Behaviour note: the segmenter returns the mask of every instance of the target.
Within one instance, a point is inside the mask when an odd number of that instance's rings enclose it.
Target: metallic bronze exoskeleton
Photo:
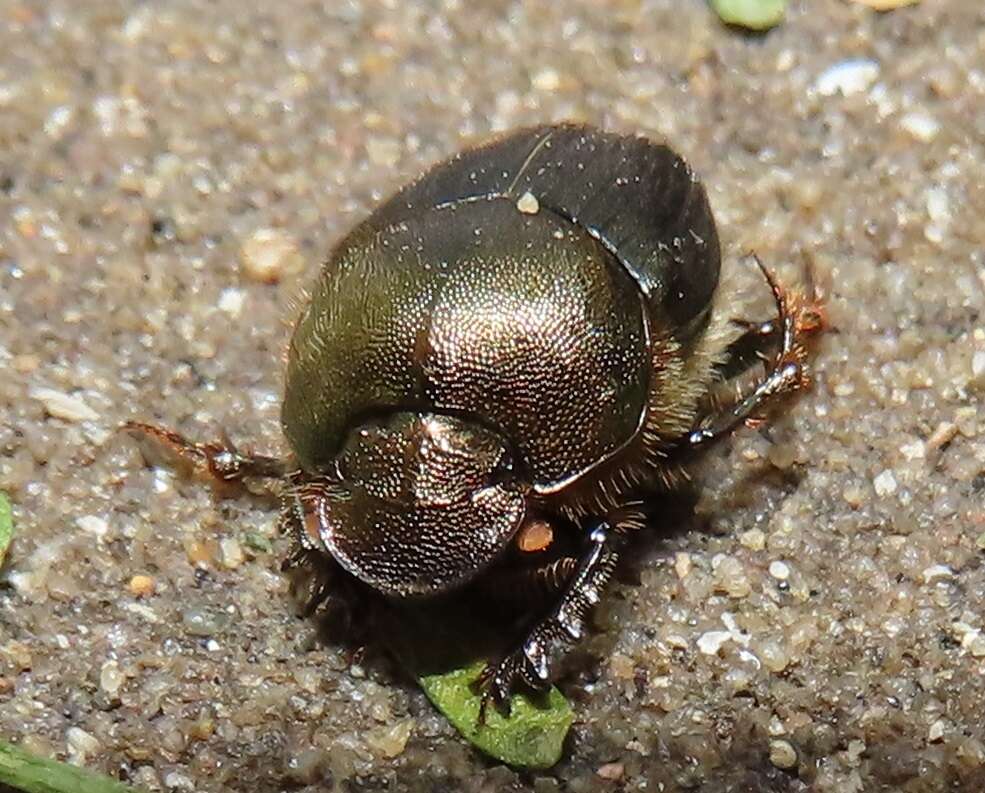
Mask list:
[[[729,360],[729,319],[713,309],[720,264],[719,242],[705,192],[684,161],[666,146],[569,124],[523,130],[452,158],[393,196],[341,241],[324,267],[295,329],[288,358],[282,425],[294,455],[289,462],[240,455],[226,444],[195,445],[159,430],[150,430],[207,464],[214,477],[281,476],[284,481],[282,524],[298,538],[302,556],[326,561],[385,595],[400,598],[435,596],[460,587],[486,572],[535,524],[572,523],[584,529],[583,552],[548,561],[537,573],[556,590],[551,608],[537,618],[517,648],[484,675],[489,698],[506,701],[517,679],[540,689],[550,680],[552,659],[583,634],[587,610],[597,601],[616,560],[620,534],[641,522],[641,499],[671,480],[690,455],[751,417],[767,400],[807,384],[800,338],[819,324],[811,306],[792,303],[765,269],[779,309],[777,321],[749,326],[745,334],[776,350],[753,393],[717,411],[708,398]]]

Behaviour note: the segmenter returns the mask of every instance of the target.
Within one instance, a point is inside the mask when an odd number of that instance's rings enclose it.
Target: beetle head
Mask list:
[[[302,471],[293,477],[286,496],[283,520],[291,525],[303,548],[330,554],[346,571],[384,594],[406,597],[438,594],[465,583],[490,564],[509,543],[525,516],[525,489],[512,475],[510,457],[501,438],[494,432],[458,418],[439,414],[401,412],[354,429],[330,470],[309,474]]]

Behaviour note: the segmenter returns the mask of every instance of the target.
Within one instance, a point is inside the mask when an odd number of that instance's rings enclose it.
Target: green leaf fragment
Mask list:
[[[270,539],[258,532],[249,531],[245,533],[243,537],[243,543],[251,550],[262,553],[268,553],[272,552],[273,547]]]
[[[762,31],[774,27],[783,21],[788,0],[711,0],[711,5],[723,22],[757,31]]]
[[[430,701],[470,743],[493,758],[516,768],[543,769],[553,766],[561,757],[565,738],[573,721],[573,709],[555,686],[543,694],[526,695],[522,693],[512,696],[509,716],[490,703],[486,709],[484,724],[478,724],[482,695],[476,684],[488,658],[498,657],[504,648],[491,645],[489,640],[498,635],[465,605],[461,610],[447,605],[439,607],[388,611],[385,617],[387,644],[403,666],[414,676]]]
[[[487,708],[485,725],[478,723],[481,695],[475,692],[474,685],[485,664],[480,661],[469,666],[443,673],[420,676],[418,680],[427,697],[461,734],[483,752],[511,766],[540,769],[551,767],[560,760],[564,741],[573,721],[572,708],[555,686],[539,702],[521,693],[513,697],[509,718],[491,705]]]
[[[137,789],[118,782],[108,777],[98,775],[75,766],[31,755],[9,744],[0,742],[0,786],[6,785],[24,793],[136,793]]]
[[[8,549],[13,537],[13,523],[11,506],[7,497],[3,492],[0,492],[0,565],[2,565]]]

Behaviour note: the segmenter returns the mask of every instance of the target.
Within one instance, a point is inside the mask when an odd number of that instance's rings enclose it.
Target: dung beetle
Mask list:
[[[731,319],[715,308],[721,250],[706,192],[683,159],[667,146],[572,123],[523,129],[442,162],[381,205],[333,249],[297,322],[289,347],[281,422],[292,453],[289,460],[240,453],[228,443],[197,444],[151,425],[133,424],[197,461],[219,482],[266,476],[282,480],[281,527],[297,538],[297,561],[315,561],[333,576],[350,576],[391,599],[428,598],[454,591],[502,566],[503,558],[540,548],[565,527],[577,527],[579,550],[523,569],[552,592],[549,607],[535,616],[513,651],[486,667],[483,702],[506,703],[519,682],[543,690],[559,656],[585,633],[587,616],[613,571],[623,534],[642,525],[647,500],[671,483],[696,452],[751,420],[767,402],[807,385],[803,340],[820,326],[818,305],[784,289],[762,265],[778,310],[774,320],[747,324],[738,339]],[[738,353],[750,340],[764,349],[765,371],[744,395],[713,399]]]

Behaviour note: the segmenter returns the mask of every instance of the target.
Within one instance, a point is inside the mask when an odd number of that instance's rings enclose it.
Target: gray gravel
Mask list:
[[[2,0],[0,9],[0,486],[13,500],[20,533],[0,577],[0,737],[158,790],[671,791],[981,791],[985,785],[985,245],[985,13],[979,0],[932,1],[886,14],[837,0],[794,3],[785,25],[762,37],[727,29],[697,0],[522,2],[99,2]],[[113,430],[126,417],[157,420],[203,439],[220,430],[266,451],[283,450],[278,413],[283,352],[298,294],[336,238],[423,166],[490,132],[567,117],[670,140],[704,176],[720,224],[737,311],[753,317],[769,309],[767,297],[740,258],[750,248],[795,280],[807,255],[828,291],[833,332],[819,345],[815,388],[760,432],[744,431],[705,460],[697,517],[648,545],[634,582],[617,585],[579,667],[561,684],[579,713],[570,752],[550,773],[517,774],[476,755],[378,653],[356,666],[339,643],[318,641],[315,623],[299,620],[278,562],[288,543],[274,534],[272,505],[261,499],[216,500],[206,486],[149,464],[134,442]]]

